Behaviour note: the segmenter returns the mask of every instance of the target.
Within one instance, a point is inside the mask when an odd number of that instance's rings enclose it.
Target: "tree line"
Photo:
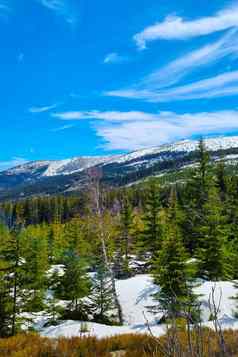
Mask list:
[[[161,187],[155,177],[139,187],[114,191],[103,189],[100,184],[100,174],[91,172],[91,185],[84,197],[75,198],[69,197],[38,198],[14,203],[7,202],[2,205],[2,223],[0,227],[0,336],[15,335],[27,321],[29,314],[44,311],[49,317],[49,323],[56,323],[58,319],[67,319],[90,320],[110,324],[119,324],[123,322],[123,316],[115,288],[115,279],[126,279],[137,273],[146,272],[153,274],[154,281],[160,288],[155,297],[155,312],[163,311],[163,321],[175,316],[179,318],[186,307],[193,307],[190,318],[195,320],[199,318],[197,298],[193,293],[193,288],[198,278],[210,280],[238,280],[238,176],[229,174],[222,159],[213,164],[202,140],[199,145],[199,163],[192,171],[191,177],[184,182]]]

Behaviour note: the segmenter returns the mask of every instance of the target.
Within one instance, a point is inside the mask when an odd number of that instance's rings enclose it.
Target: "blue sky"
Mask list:
[[[193,1],[189,0],[37,0],[0,0],[1,55],[0,60],[1,69],[0,142],[0,170],[29,160],[58,159],[82,155],[102,155],[130,151],[186,138],[209,135],[232,135],[238,133],[238,1],[206,0]]]

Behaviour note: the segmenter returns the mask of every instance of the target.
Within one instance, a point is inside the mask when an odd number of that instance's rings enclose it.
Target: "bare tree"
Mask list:
[[[178,321],[178,316],[172,315],[170,313],[170,318],[165,326],[166,332],[165,337],[161,340],[154,336],[149,323],[144,313],[144,316],[149,333],[155,343],[156,347],[153,349],[152,356],[179,357],[203,357],[206,355],[213,357],[223,357],[232,356],[232,354],[228,352],[221,324],[219,320],[219,314],[222,296],[222,292],[220,291],[219,301],[216,304],[215,294],[216,286],[213,286],[210,294],[208,304],[211,315],[215,333],[210,329],[204,328],[202,323],[201,318],[193,321],[192,314],[196,308],[199,313],[201,312],[201,302],[192,303],[187,302],[183,304],[180,316],[186,323],[185,329]],[[214,352],[214,335],[218,343],[218,351]],[[185,331],[187,338],[185,342],[181,335],[181,331],[183,335]]]
[[[116,288],[114,273],[108,255],[106,243],[106,234],[105,229],[103,223],[103,214],[104,210],[103,199],[103,193],[101,185],[101,181],[103,173],[101,168],[92,168],[87,171],[90,185],[90,190],[92,198],[91,200],[94,206],[92,208],[96,215],[97,215],[99,227],[99,236],[101,244],[102,254],[105,266],[111,278],[112,290],[113,292],[114,302],[117,310],[119,323],[122,324],[123,322],[123,316],[121,306],[117,295]]]

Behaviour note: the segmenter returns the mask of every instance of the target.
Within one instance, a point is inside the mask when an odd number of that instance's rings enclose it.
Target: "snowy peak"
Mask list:
[[[40,161],[30,162],[8,170],[3,173],[10,176],[10,175],[29,174],[44,177],[50,177],[62,175],[70,175],[74,173],[80,172],[92,167],[99,165],[104,165],[116,163],[118,164],[129,163],[133,161],[137,161],[141,164],[148,160],[144,160],[144,157],[157,156],[157,160],[164,159],[164,155],[171,153],[189,153],[197,150],[199,141],[195,140],[183,140],[175,143],[163,145],[156,147],[143,149],[127,154],[108,156],[75,157],[75,158],[53,161]],[[205,139],[206,148],[211,152],[221,150],[226,150],[232,148],[238,148],[238,136],[233,136],[229,137],[218,137]]]
[[[124,186],[136,183],[151,176],[159,176],[169,173],[177,172],[193,166],[197,163],[198,158],[197,151],[199,142],[195,140],[185,140],[174,143],[151,148],[142,149],[131,153],[111,156],[93,157],[77,157],[69,159],[53,161],[37,161],[24,164],[0,173],[0,200],[7,199],[13,199],[37,195],[51,195],[78,192],[88,186],[88,176],[86,170],[90,168],[97,167],[102,168],[102,179],[105,184],[112,187],[119,186]],[[222,155],[227,164],[232,165],[237,164],[238,160],[238,136],[220,137],[206,139],[205,142],[207,148],[211,155],[211,160],[219,160],[219,155]]]
[[[107,156],[105,157],[78,157],[74,158],[55,161],[40,161],[30,162],[4,171],[5,174],[10,176],[13,175],[20,175],[33,174],[37,175],[44,177],[49,177],[63,175],[70,175],[74,173],[82,171],[89,168],[100,164],[104,164],[112,161],[119,156]]]
[[[199,140],[184,140],[177,142],[163,145],[156,147],[146,149],[142,149],[128,154],[123,156],[122,156],[120,160],[132,160],[141,157],[168,152],[192,152],[198,150]],[[238,136],[233,136],[229,137],[223,137],[209,138],[204,140],[207,150],[212,151],[225,150],[231,148],[238,148]]]

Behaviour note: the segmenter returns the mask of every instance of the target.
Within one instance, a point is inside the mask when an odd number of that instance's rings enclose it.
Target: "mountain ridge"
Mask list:
[[[167,151],[174,152],[184,151],[188,152],[195,151],[199,142],[198,140],[190,140],[186,139],[168,144],[164,144],[149,148],[141,149],[124,154],[99,156],[78,156],[66,159],[58,160],[37,160],[28,162],[0,172],[0,173],[13,174],[29,169],[40,168],[45,166],[49,166],[43,176],[64,175],[70,174],[101,164],[110,164],[116,162],[129,161],[139,157],[163,152]],[[221,149],[223,150],[229,148],[238,147],[238,136],[231,136],[223,137],[219,136],[214,138],[208,138],[204,140],[207,148],[210,151],[215,151]],[[67,167],[74,163],[76,167],[67,171]],[[66,166],[66,171],[61,170]]]
[[[28,197],[34,195],[47,195],[79,191],[87,184],[88,176],[88,169],[95,168],[99,168],[102,172],[102,178],[105,183],[110,186],[123,186],[137,181],[150,176],[179,169],[196,163],[197,157],[198,140],[183,140],[176,142],[139,150],[129,153],[117,155],[99,156],[84,156],[61,160],[48,160],[32,161],[0,172],[0,199]],[[221,155],[228,161],[233,163],[238,161],[238,136],[230,136],[222,137],[218,137],[208,138],[204,140],[208,151],[211,153],[211,158],[215,160]]]

